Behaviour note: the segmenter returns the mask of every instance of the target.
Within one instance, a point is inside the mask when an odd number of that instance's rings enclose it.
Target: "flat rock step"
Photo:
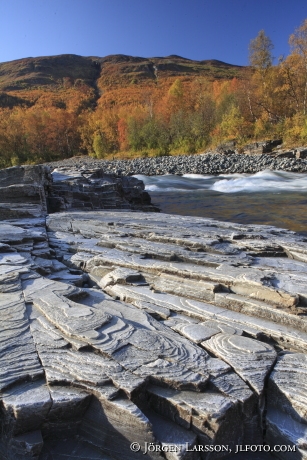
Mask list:
[[[215,304],[226,308],[235,311],[247,314],[248,315],[266,319],[284,325],[288,325],[303,331],[303,332],[307,332],[307,314],[306,309],[301,309],[295,305],[290,309],[280,309],[258,300],[252,298],[230,293],[216,293],[214,301]]]
[[[136,306],[143,305],[142,302],[146,302],[154,312],[156,306],[167,309],[172,312],[182,313],[188,317],[196,318],[201,322],[212,319],[222,322],[230,327],[239,328],[248,336],[258,339],[262,336],[273,340],[278,344],[283,347],[287,346],[295,350],[307,351],[307,333],[290,326],[285,325],[275,322],[270,319],[259,318],[239,311],[234,311],[224,307],[168,294],[154,292],[145,286],[141,287],[117,285],[107,288],[108,293],[124,301],[129,302]],[[158,309],[155,313],[159,314]]]

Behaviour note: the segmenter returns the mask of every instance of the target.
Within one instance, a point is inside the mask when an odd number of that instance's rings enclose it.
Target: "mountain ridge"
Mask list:
[[[0,63],[0,91],[17,91],[39,86],[56,86],[64,79],[71,79],[73,84],[79,80],[91,87],[95,87],[99,79],[102,86],[110,84],[110,78],[118,77],[118,83],[125,85],[136,79],[140,82],[147,80],[155,80],[158,74],[159,78],[167,77],[199,76],[206,76],[210,78],[233,78],[244,67],[213,59],[197,61],[175,55],[163,57],[154,57],[150,58],[120,54],[108,55],[103,57],[95,56],[83,56],[72,54],[64,54],[51,56],[29,57]]]

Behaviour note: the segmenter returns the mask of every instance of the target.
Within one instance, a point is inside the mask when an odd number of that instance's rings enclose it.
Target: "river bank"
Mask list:
[[[226,155],[218,153],[205,153],[207,154],[154,157],[138,158],[131,160],[116,160],[110,161],[100,160],[89,157],[75,157],[56,162],[51,162],[47,164],[53,169],[60,168],[72,168],[83,169],[103,168],[104,173],[122,175],[135,175],[140,174],[148,176],[168,174],[182,175],[185,174],[208,174],[212,175],[242,173],[256,173],[267,169],[294,172],[307,172],[307,159],[281,157],[277,155],[267,154],[254,155],[238,154],[230,154]]]

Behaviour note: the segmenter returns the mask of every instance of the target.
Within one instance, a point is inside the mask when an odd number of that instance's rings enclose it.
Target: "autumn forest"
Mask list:
[[[250,142],[281,137],[287,146],[307,144],[307,19],[289,37],[290,55],[274,59],[274,45],[263,29],[250,43],[248,47],[250,65],[246,67],[235,66],[218,61],[193,61],[175,55],[162,58],[144,58],[121,55],[113,55],[103,58],[66,55],[37,58],[27,58],[0,64],[0,168],[20,164],[45,162],[85,154],[100,158],[127,158],[135,156],[162,155],[199,152],[210,149],[223,142],[235,139],[238,147]]]

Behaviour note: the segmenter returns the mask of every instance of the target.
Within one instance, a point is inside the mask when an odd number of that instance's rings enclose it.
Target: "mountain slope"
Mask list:
[[[85,57],[69,54],[64,55],[32,58],[32,57],[0,63],[0,91],[11,91],[22,90],[40,87],[55,87],[63,83],[63,79],[73,84],[80,84],[80,80],[85,84],[92,87],[99,83],[102,87],[110,84],[125,85],[130,84],[132,80],[139,82],[169,77],[196,76],[207,76],[213,79],[224,78],[232,78],[238,74],[242,67],[215,60],[196,61],[173,55],[166,57],[145,58],[122,55],[112,55],[104,57]]]

